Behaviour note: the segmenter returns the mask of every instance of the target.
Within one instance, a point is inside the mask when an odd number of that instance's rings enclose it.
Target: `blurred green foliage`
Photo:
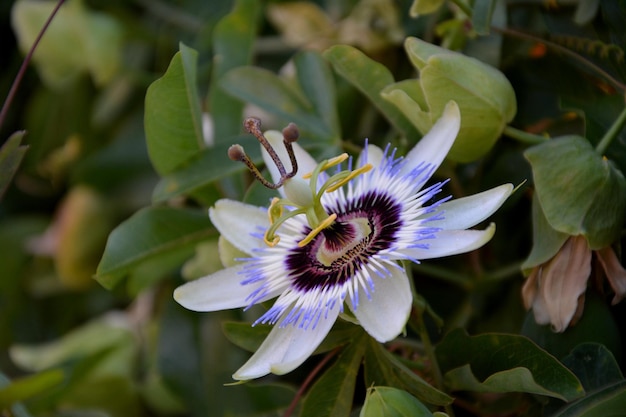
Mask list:
[[[575,416],[618,415],[626,408],[624,303],[610,305],[613,294],[594,255],[582,317],[562,334],[535,323],[531,313],[525,313],[520,293],[525,273],[553,258],[569,235],[584,235],[591,250],[609,247],[623,260],[626,152],[626,129],[609,130],[623,114],[626,88],[626,6],[620,0],[565,2],[477,0],[473,2],[386,0],[298,1],[214,0],[67,0],[46,32],[0,127],[0,317],[0,416],[275,416],[290,413],[306,416],[376,416],[382,408],[399,415],[456,415]],[[312,358],[291,374],[228,387],[232,373],[268,334],[265,326],[249,327],[257,310],[199,314],[186,311],[172,300],[172,290],[183,281],[220,268],[217,247],[227,250],[207,216],[207,208],[223,196],[265,205],[269,194],[225,154],[231,143],[243,143],[255,163],[261,156],[241,127],[244,115],[262,116],[264,130],[296,122],[302,134],[299,143],[315,155],[326,159],[342,150],[357,153],[366,139],[383,147],[389,142],[403,153],[417,142],[450,98],[458,101],[471,129],[436,175],[450,180],[445,191],[455,196],[469,195],[505,182],[523,185],[492,218],[499,229],[490,244],[470,254],[426,262],[412,268],[415,285],[425,309],[414,313],[405,337],[382,346],[351,323],[339,322]],[[56,1],[12,0],[1,3],[0,97],[6,97],[25,56]],[[433,51],[417,63],[418,46]],[[427,339],[436,346],[429,356]]]

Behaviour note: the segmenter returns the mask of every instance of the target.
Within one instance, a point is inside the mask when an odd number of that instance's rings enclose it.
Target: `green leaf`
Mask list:
[[[201,349],[201,342],[199,330],[200,315],[182,309],[171,297],[166,304],[160,320],[160,329],[158,339],[158,351],[157,364],[159,373],[168,387],[191,408],[193,416],[208,415],[211,408],[206,391],[208,382],[205,378],[202,365],[203,356]]]
[[[348,417],[352,408],[356,379],[363,356],[365,344],[365,334],[361,333],[360,337],[355,338],[342,352],[332,366],[327,369],[311,388],[303,402],[300,417],[315,417],[319,416],[338,417]]]
[[[439,9],[444,2],[444,0],[414,0],[411,6],[409,12],[411,17],[416,17],[428,14],[433,13]]]
[[[21,403],[16,403],[11,406],[7,409],[5,408],[6,412],[8,412],[10,416],[15,417],[32,417],[32,416]],[[0,388],[7,386],[11,383],[10,379],[5,376],[4,374],[0,372]]]
[[[387,86],[395,82],[390,71],[383,65],[370,59],[356,48],[345,45],[336,45],[325,51],[323,55],[331,64],[336,72],[362,92],[400,133],[409,138],[418,138],[422,136],[401,111],[381,97],[381,91]]]
[[[15,403],[24,401],[35,396],[46,392],[56,386],[62,383],[65,377],[62,370],[56,369],[39,373],[21,378],[1,387],[0,390],[0,409],[5,410]]]
[[[240,322],[224,322],[222,326],[224,332],[227,338],[234,344],[250,352],[255,352],[268,335],[273,326],[269,325],[257,325],[253,327],[250,323]],[[337,347],[348,343],[353,339],[358,328],[350,323],[342,321],[337,321],[327,336],[313,354],[318,354],[327,352]]]
[[[21,141],[27,131],[19,131],[14,133],[13,133],[0,149],[0,201],[3,196],[18,168],[29,146],[20,146]]]
[[[488,35],[490,31],[491,19],[495,8],[496,2],[495,0],[476,0],[473,5],[472,18],[472,26],[478,35]]]
[[[152,163],[156,171],[162,175],[169,173],[193,156],[204,146],[200,105],[197,88],[197,52],[181,43],[179,52],[175,54],[165,74],[150,85],[146,93],[144,122],[148,152]]]
[[[235,4],[233,10],[219,21],[214,30],[213,46],[214,51],[211,84],[209,95],[210,112],[214,123],[214,143],[219,144],[238,134],[241,130],[242,122],[243,103],[225,92],[220,86],[220,79],[231,69],[251,63],[254,41],[257,30],[257,23],[259,16],[259,2],[255,0],[237,0]]]
[[[620,381],[624,379],[619,367],[612,353],[604,345],[597,343],[584,343],[575,347],[570,354],[562,359],[562,363],[575,373],[581,382],[586,391],[590,391],[610,385]]]
[[[407,391],[421,401],[430,404],[442,406],[450,404],[453,400],[450,396],[438,390],[409,369],[404,365],[381,345],[373,339],[370,338],[365,355],[365,378],[366,386],[390,386]]]
[[[621,172],[595,152],[587,140],[578,136],[566,136],[551,140],[528,149],[524,154],[531,164],[537,195],[546,218],[552,227],[558,231],[572,235],[585,235],[591,249],[598,249],[608,246],[619,237],[626,207],[626,181]]]
[[[553,397],[568,401],[581,397],[584,393],[583,387],[573,373],[552,356],[540,348],[524,336],[501,334],[485,334],[469,337],[461,328],[450,332],[437,347],[436,352],[441,368],[453,389],[462,389],[483,392],[529,392]]]
[[[568,234],[559,232],[552,228],[548,222],[543,212],[536,193],[533,196],[532,207],[533,243],[531,252],[522,265],[522,269],[525,274],[529,274],[532,268],[548,261],[556,254],[563,245],[569,236]]]
[[[108,323],[101,319],[96,319],[81,326],[64,335],[60,338],[43,344],[35,345],[13,345],[10,351],[12,360],[23,369],[35,372],[40,372],[44,370],[87,358],[97,357],[98,366],[108,374],[114,374],[128,376],[133,372],[129,367],[133,354],[132,349],[135,343],[134,335],[126,328]]]
[[[298,54],[294,57],[294,63],[296,67],[299,84],[308,100],[312,105],[315,112],[319,117],[336,142],[340,141],[341,136],[339,118],[337,110],[335,85],[333,75],[327,63],[318,52],[310,51],[306,51]]]
[[[368,389],[367,395],[362,409],[358,417],[377,417],[381,416],[390,417],[433,417],[431,411],[418,400],[407,392],[391,387],[384,387],[377,386]]]
[[[551,415],[551,417],[619,417],[623,416],[626,402],[626,380],[622,380],[601,390],[593,392],[581,399],[568,405],[557,412]]]
[[[545,325],[537,324],[532,311],[528,312],[521,328],[521,334],[529,338],[539,346],[560,360],[568,355],[579,345],[586,343],[598,343],[607,347],[615,357],[617,361],[621,363],[623,351],[620,335],[620,330],[616,320],[610,308],[605,299],[594,291],[586,291],[584,309],[582,316],[575,325],[569,327],[560,333],[554,332],[549,324]]]
[[[152,197],[154,203],[159,203],[180,195],[189,195],[203,187],[207,186],[215,181],[246,169],[244,164],[230,160],[227,156],[228,149],[233,143],[225,143],[203,150],[184,163],[175,170],[164,176],[154,189]],[[237,137],[237,143],[241,144],[246,150],[247,154],[255,164],[262,161],[260,147],[256,140],[251,135]]]
[[[248,66],[236,68],[230,71],[221,79],[220,86],[230,94],[242,100],[256,105],[264,110],[277,116],[286,121],[296,123],[301,132],[307,132],[319,139],[326,141],[333,139],[331,130],[321,122],[318,116],[314,114],[312,106],[302,94],[288,83],[270,71],[261,68]]]
[[[96,273],[96,279],[106,288],[112,288],[125,276],[140,264],[176,251],[181,251],[191,256],[196,243],[206,239],[215,233],[208,216],[205,212],[167,207],[149,207],[139,211],[116,228],[109,236],[105,250]]]

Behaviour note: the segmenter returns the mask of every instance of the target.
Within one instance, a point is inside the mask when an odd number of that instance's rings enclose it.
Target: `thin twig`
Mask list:
[[[31,60],[35,50],[54,17],[64,2],[64,0],[59,0],[57,4],[48,18],[38,35],[26,56],[13,82],[10,90],[0,112],[0,127],[2,127],[7,113],[10,106],[13,101],[18,88],[23,78],[27,68]]]
[[[297,392],[289,406],[282,417],[290,417],[295,409],[300,399],[308,387],[316,376],[327,363],[336,355],[340,348],[338,347],[328,353],[317,365],[309,374],[300,387]]]
[[[582,64],[599,75],[623,93],[626,89],[626,85],[616,79],[597,65],[575,52],[569,49],[555,43],[530,34],[507,28],[501,28],[493,26],[491,28],[495,31],[510,36],[524,39],[543,44],[547,47],[570,57]]]

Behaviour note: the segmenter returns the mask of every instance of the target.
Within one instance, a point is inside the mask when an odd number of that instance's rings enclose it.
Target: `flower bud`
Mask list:
[[[409,37],[405,43],[405,48],[411,61],[419,72],[419,79],[401,81],[385,88],[381,93],[383,97],[398,107],[404,114],[422,133],[426,133],[441,115],[447,102],[454,100],[459,104],[462,119],[460,132],[447,158],[460,162],[469,162],[479,158],[489,151],[501,134],[506,124],[512,120],[516,112],[516,103],[514,91],[510,83],[500,71],[476,59],[430,44],[419,39]]]

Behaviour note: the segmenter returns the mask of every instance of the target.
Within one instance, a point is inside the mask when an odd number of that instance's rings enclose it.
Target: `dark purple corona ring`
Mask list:
[[[329,213],[341,213],[333,224],[321,232],[312,242],[305,246],[293,248],[285,259],[286,270],[290,278],[293,288],[302,291],[307,291],[344,284],[354,276],[355,272],[360,270],[362,266],[367,265],[372,256],[384,250],[389,249],[395,240],[396,233],[402,226],[400,215],[402,206],[390,196],[380,191],[372,191],[355,199],[348,201],[344,207],[328,208]],[[311,227],[305,226],[303,232],[304,237],[311,231]]]

